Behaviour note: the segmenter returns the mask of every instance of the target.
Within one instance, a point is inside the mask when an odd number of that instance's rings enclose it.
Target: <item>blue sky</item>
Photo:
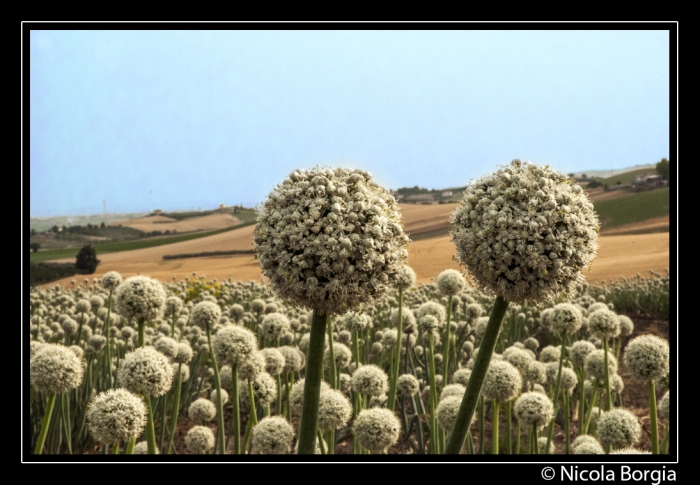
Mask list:
[[[669,155],[669,37],[666,31],[135,31],[84,31],[32,31],[30,37],[30,215],[36,217],[100,213],[105,199],[108,212],[210,209],[221,203],[252,206],[263,201],[272,188],[296,168],[319,165],[359,167],[369,171],[387,188],[417,185],[433,189],[460,186],[516,158],[549,165],[563,172],[618,168],[655,162]]]

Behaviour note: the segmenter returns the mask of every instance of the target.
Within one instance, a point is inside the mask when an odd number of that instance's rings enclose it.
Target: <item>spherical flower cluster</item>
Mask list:
[[[72,350],[62,345],[54,344],[45,344],[37,350],[30,360],[30,382],[38,392],[51,392],[60,394],[76,388],[81,384],[83,377],[83,368],[80,360]]]
[[[229,396],[228,392],[224,389],[222,387],[221,391],[221,395],[222,405],[223,405],[227,404],[229,400]],[[217,403],[218,395],[217,390],[215,389],[211,391],[210,397],[210,401],[215,404]]]
[[[424,316],[428,315],[432,316],[436,319],[439,326],[442,326],[446,318],[446,312],[445,307],[433,301],[427,301],[419,307],[417,316],[419,321],[420,322]]]
[[[265,370],[269,375],[275,376],[281,374],[284,368],[285,364],[285,358],[282,353],[278,349],[274,348],[266,348],[259,351],[265,362]]]
[[[419,383],[417,379],[414,375],[410,374],[404,374],[399,376],[397,380],[397,388],[400,394],[403,396],[409,397],[415,395],[419,390]]]
[[[616,313],[607,309],[601,309],[589,314],[588,318],[589,330],[596,336],[602,339],[614,338],[620,335],[620,326],[618,317]]]
[[[557,362],[560,360],[560,356],[561,350],[558,348],[551,345],[544,347],[540,353],[540,362],[544,363]]]
[[[261,326],[262,334],[268,342],[273,342],[280,337],[281,337],[284,332],[290,330],[290,323],[288,318],[283,314],[274,312],[268,314],[263,318]]]
[[[665,339],[657,337],[653,335],[642,335],[633,339],[627,344],[624,354],[624,362],[632,377],[636,379],[646,381],[655,380],[667,373],[669,369],[669,344]]]
[[[264,275],[269,278],[273,289],[282,297],[301,306],[317,310],[320,314],[331,315],[357,309],[364,304],[373,304],[383,298],[389,288],[397,285],[399,272],[407,256],[408,237],[404,234],[398,205],[389,192],[372,181],[370,174],[361,170],[316,168],[295,171],[281,184],[277,186],[259,211],[253,241]]]
[[[265,372],[261,372],[252,382],[253,393],[256,402],[265,404],[274,401],[277,397],[277,388],[275,379]],[[240,394],[242,402],[248,402],[249,400],[248,387],[246,382],[240,389]]]
[[[388,377],[384,370],[373,364],[360,366],[352,375],[351,382],[353,391],[357,392],[364,395],[375,396],[379,396],[385,393],[388,387]]]
[[[416,319],[413,312],[408,308],[402,308],[401,316],[402,324],[402,333],[409,334],[414,333],[416,329]],[[390,320],[393,326],[397,327],[398,323],[398,307],[392,310],[390,316]]]
[[[573,343],[569,349],[569,357],[573,365],[578,368],[582,368],[588,355],[596,350],[595,346],[591,342],[583,340],[581,340]]]
[[[362,410],[357,417],[354,423],[354,432],[360,446],[370,451],[377,452],[384,450],[398,441],[401,427],[400,422],[393,412],[385,408],[371,408]]]
[[[134,447],[133,454],[135,455],[148,454],[148,446],[147,441],[139,441]],[[156,448],[156,454],[159,454],[158,450]]]
[[[167,295],[165,290],[160,282],[154,279],[144,276],[133,276],[125,280],[122,284],[118,286],[115,297],[115,305],[120,315],[128,319],[131,318],[138,320],[152,321],[163,316],[164,312]]]
[[[411,288],[414,284],[416,279],[416,275],[414,271],[410,266],[404,265],[399,269],[395,286],[398,289],[405,290]]]
[[[286,454],[290,452],[294,435],[294,430],[291,424],[285,418],[278,416],[263,418],[252,430],[252,443],[254,448],[264,454]]]
[[[193,351],[191,347],[188,343],[184,342],[177,343],[177,353],[173,359],[172,359],[174,363],[185,364],[189,363],[193,356]]]
[[[624,315],[618,315],[618,319],[620,326],[620,334],[622,337],[631,335],[634,329],[634,324],[628,316]]]
[[[531,351],[535,352],[539,347],[539,341],[533,337],[528,337],[528,338],[524,340],[523,344],[525,349],[531,350]]]
[[[300,370],[304,365],[304,357],[302,353],[295,347],[288,346],[284,346],[277,349],[284,357],[284,366],[282,372],[286,374]]]
[[[102,278],[102,287],[108,290],[113,290],[119,286],[122,282],[122,277],[117,271],[111,271],[104,274]]]
[[[462,397],[456,396],[449,396],[440,400],[440,401],[435,411],[438,423],[448,434],[452,429],[458,415],[462,400]],[[472,423],[474,423],[476,419],[476,413],[474,413],[472,417]]]
[[[213,351],[219,364],[240,365],[250,358],[253,353],[257,350],[257,340],[253,332],[243,327],[235,325],[227,325],[215,334],[212,340]]]
[[[75,308],[76,313],[88,313],[91,309],[91,305],[89,300],[85,299],[81,299],[77,301],[76,306],[76,310]]]
[[[303,378],[294,383],[290,391],[289,396],[290,402],[290,406],[294,412],[300,413],[302,409],[304,390],[305,379]],[[325,381],[321,381],[320,392],[322,393],[330,389],[330,387]]]
[[[590,435],[580,435],[570,444],[575,454],[604,454],[603,448],[600,444],[597,439]]]
[[[171,317],[179,315],[180,311],[182,310],[183,304],[182,300],[176,296],[171,296],[166,299],[165,308],[165,315]]]
[[[222,312],[220,308],[216,303],[209,301],[202,301],[194,306],[190,314],[191,323],[204,330],[211,329],[218,323],[220,318],[221,318]]]
[[[502,402],[508,401],[516,397],[520,392],[522,388],[522,380],[521,375],[517,368],[507,361],[492,360],[486,373],[481,391],[485,399],[495,399]]]
[[[369,317],[361,313],[354,312],[350,312],[345,314],[343,318],[343,324],[346,329],[351,332],[359,332],[363,330],[369,323]]]
[[[525,374],[522,376],[529,382],[535,384],[544,384],[546,381],[546,366],[542,362],[534,361],[533,359],[530,363]]]
[[[86,414],[88,429],[95,440],[108,445],[121,442],[125,442],[133,438],[138,438],[142,433],[146,424],[146,408],[141,397],[135,395],[124,389],[111,389],[96,395],[88,407]]]
[[[511,364],[517,368],[521,375],[521,376],[525,376],[530,365],[534,360],[530,354],[527,350],[515,347],[511,347],[504,352],[503,357]]]
[[[562,291],[574,289],[576,284],[582,281],[581,270],[589,266],[597,252],[599,223],[593,206],[581,187],[562,174],[548,168],[514,160],[511,164],[470,184],[465,191],[461,204],[451,215],[451,237],[457,247],[457,260],[464,265],[483,287],[513,302],[549,300]]]
[[[466,281],[464,277],[459,271],[452,269],[447,269],[439,274],[436,280],[439,292],[443,295],[448,296],[453,296],[458,294],[463,289],[466,284]]]
[[[439,401],[441,401],[449,397],[457,397],[462,398],[467,388],[464,385],[457,383],[454,384],[449,384],[445,386],[440,394]]]
[[[127,354],[121,362],[118,371],[118,382],[125,388],[133,393],[146,396],[160,396],[166,393],[172,386],[173,370],[167,357],[152,347],[141,347]]]
[[[215,438],[211,429],[205,426],[197,425],[189,430],[185,438],[185,443],[188,450],[193,453],[197,454],[201,454],[205,453],[213,448],[215,444]]]
[[[233,318],[235,322],[238,322],[243,316],[245,312],[245,310],[243,306],[239,304],[232,304],[229,310],[229,314],[231,318]]]
[[[460,369],[454,372],[452,379],[454,381],[452,382],[461,384],[466,387],[468,384],[471,373],[470,369]]]
[[[633,446],[639,441],[641,434],[641,426],[636,416],[628,410],[617,408],[604,413],[599,419],[597,423],[597,432],[599,440],[604,446],[609,445],[614,449],[629,447]]]
[[[647,451],[640,450],[632,447],[627,447],[625,448],[618,449],[616,450],[612,450],[610,453],[611,455],[616,454],[614,455],[621,454],[651,454],[651,452]]]
[[[161,337],[156,341],[154,346],[156,350],[160,352],[170,359],[174,359],[178,354],[179,350],[179,346],[178,342],[173,339],[169,337]]]
[[[551,330],[564,334],[572,334],[579,330],[582,324],[583,315],[577,306],[569,303],[560,303],[555,306],[552,313],[552,323]]]
[[[432,315],[427,314],[427,315],[422,316],[419,320],[418,324],[418,328],[423,332],[430,332],[434,331],[439,327],[439,323],[437,319]]]
[[[605,354],[603,349],[599,349],[590,353],[585,360],[585,369],[586,375],[600,381],[605,381]],[[608,371],[609,375],[617,374],[618,365],[617,361],[612,353],[608,351]]]
[[[352,405],[347,397],[339,390],[328,389],[320,394],[320,398],[318,412],[318,427],[323,430],[336,430],[345,426],[351,417],[353,412]]]
[[[553,415],[553,405],[551,400],[544,394],[537,392],[527,392],[522,394],[516,401],[514,407],[514,412],[519,422],[526,426],[534,426],[539,430],[549,423]]]
[[[253,380],[260,374],[264,372],[265,368],[265,360],[259,351],[254,351],[248,359],[239,365],[238,374],[240,380]]]
[[[343,369],[347,367],[350,363],[352,359],[352,353],[350,349],[345,345],[340,343],[334,343],[334,353],[335,361],[337,369]],[[330,367],[330,349],[325,351],[323,361],[326,366]]]

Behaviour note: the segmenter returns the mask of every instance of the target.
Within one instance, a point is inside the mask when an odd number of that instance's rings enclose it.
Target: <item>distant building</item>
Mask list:
[[[152,214],[155,215],[162,215],[164,213],[163,210],[159,209],[155,209]]]
[[[662,186],[664,181],[662,179],[660,175],[654,174],[644,174],[640,175],[636,175],[633,184],[636,186],[650,186],[654,187],[658,186]]]
[[[417,194],[408,196],[403,199],[407,202],[416,203],[434,203],[434,198],[432,194]]]
[[[226,206],[225,204],[219,204],[219,209],[223,209],[227,207]]]
[[[452,197],[453,193],[452,191],[445,191],[440,195],[444,198]]]

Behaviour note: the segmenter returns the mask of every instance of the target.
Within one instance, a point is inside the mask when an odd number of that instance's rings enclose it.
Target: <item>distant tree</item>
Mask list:
[[[76,268],[87,271],[89,275],[90,274],[94,273],[97,267],[100,262],[96,257],[96,253],[94,249],[91,245],[86,245],[81,248],[76,258]]]
[[[39,248],[40,248],[40,244],[36,242],[34,242],[30,244],[30,246],[31,250],[35,253],[38,252]]]
[[[602,183],[597,179],[594,178],[588,183],[587,188],[596,188],[602,186]]]
[[[35,228],[31,228],[30,234],[33,236],[37,234],[36,230]]]
[[[587,174],[583,173],[581,176],[582,179],[586,179],[588,178]]]
[[[105,229],[106,227],[104,220],[102,223],[101,221],[100,228],[101,229]]]
[[[52,226],[51,231],[55,233],[57,233],[59,228],[57,227],[59,226],[56,225]]]
[[[656,172],[661,176],[663,180],[669,180],[670,170],[670,163],[668,159],[662,158],[663,159],[656,164]]]

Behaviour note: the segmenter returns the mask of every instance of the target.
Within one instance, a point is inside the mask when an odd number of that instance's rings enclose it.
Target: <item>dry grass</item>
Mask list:
[[[164,216],[152,216],[120,221],[111,225],[119,224],[146,232],[158,231],[175,230],[180,233],[184,232],[205,231],[220,229],[240,224],[241,220],[230,214],[212,214],[207,216],[188,218],[180,221]]]
[[[452,204],[434,204],[430,205],[408,204],[399,204],[404,222],[404,230],[408,235],[437,230],[438,229],[445,229],[449,227],[449,215],[454,211],[458,204],[454,203]]]
[[[226,279],[230,276],[236,280],[260,280],[261,272],[257,261],[253,255],[241,255],[165,260],[161,259],[164,254],[171,254],[242,249],[250,249],[254,226],[249,226],[240,229],[200,239],[151,248],[100,255],[101,263],[94,277],[100,278],[106,271],[116,270],[126,277],[141,274],[168,281],[174,277],[179,280],[192,275],[193,271],[210,278]],[[603,236],[599,239],[601,247],[590,272],[584,273],[588,282],[595,282],[615,280],[622,276],[632,277],[638,272],[647,277],[649,270],[661,272],[670,266],[669,233]],[[419,282],[427,283],[446,268],[460,269],[452,257],[455,253],[455,248],[448,236],[443,236],[409,243],[409,264],[416,272]],[[421,219],[407,214],[412,223]],[[68,285],[70,277],[58,282]]]

